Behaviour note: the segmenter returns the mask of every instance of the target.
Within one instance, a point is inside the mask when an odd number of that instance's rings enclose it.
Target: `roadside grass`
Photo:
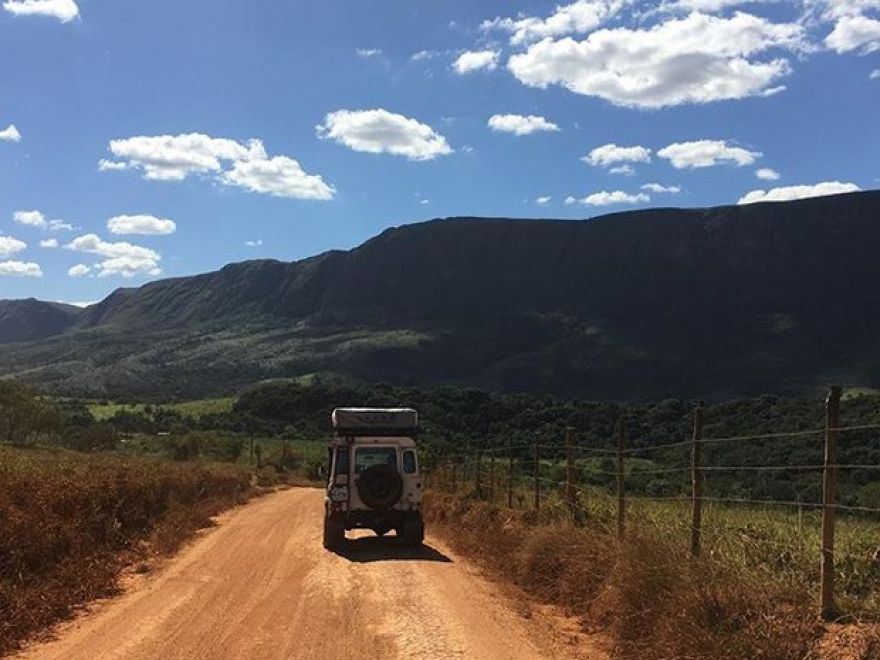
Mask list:
[[[207,414],[223,413],[230,412],[235,401],[235,397],[218,397],[172,403],[155,404],[135,403],[97,402],[90,403],[87,407],[96,420],[103,421],[110,419],[118,412],[122,411],[143,413],[147,406],[154,408],[162,408],[174,410],[185,416],[196,417]]]
[[[814,654],[827,629],[817,618],[820,516],[816,511],[795,512],[710,504],[704,508],[702,557],[692,561],[688,556],[690,511],[687,503],[628,500],[626,538],[619,540],[616,531],[616,501],[598,489],[583,494],[573,515],[558,492],[546,493],[539,512],[529,509],[534,494],[525,488],[515,490],[513,510],[475,497],[473,493],[427,493],[426,517],[457,549],[544,601],[565,607],[590,629],[601,629],[610,641],[613,657],[627,660],[639,658],[688,658],[789,660],[793,658],[839,657]],[[846,516],[837,525],[837,603],[849,620],[876,622],[880,617],[880,523]],[[863,651],[839,656],[852,660],[880,658],[880,637],[874,624],[857,629]]]
[[[237,466],[196,462],[174,462],[157,458],[119,454],[83,454],[61,450],[0,447],[0,655],[13,651],[24,640],[44,630],[89,600],[114,593],[121,567],[154,553],[173,553],[195,530],[209,525],[212,516],[229,507],[247,500],[252,491],[252,472]]]

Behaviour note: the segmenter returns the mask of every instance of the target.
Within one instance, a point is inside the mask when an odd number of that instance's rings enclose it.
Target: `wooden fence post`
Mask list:
[[[538,443],[535,443],[534,448],[534,507],[537,512],[540,508],[540,452]]]
[[[479,499],[483,499],[483,491],[481,477],[481,450],[477,449],[475,453],[475,466],[474,483],[476,494]]]
[[[834,601],[834,550],[836,486],[837,439],[839,420],[841,390],[840,386],[831,386],[826,399],[826,418],[823,485],[822,544],[821,551],[821,615],[826,621],[835,618],[836,612]]]
[[[514,471],[513,443],[512,438],[508,440],[508,471],[507,494],[507,504],[508,508],[513,508],[513,493]]]
[[[489,495],[490,501],[494,506],[495,498],[495,456],[496,452],[493,451],[490,456],[489,489]]]
[[[625,427],[623,415],[618,419],[617,426],[617,494],[618,498],[617,515],[617,520],[618,536],[622,538],[625,532],[625,493],[624,470],[624,459]]]
[[[698,558],[701,548],[701,529],[703,488],[701,468],[702,428],[702,421],[703,413],[702,404],[698,403],[694,411],[693,428],[692,475],[692,517],[690,541],[690,555]]]
[[[574,470],[574,443],[573,439],[574,429],[571,427],[566,427],[565,432],[566,470],[565,495],[567,503],[572,514],[574,514],[575,509]]]

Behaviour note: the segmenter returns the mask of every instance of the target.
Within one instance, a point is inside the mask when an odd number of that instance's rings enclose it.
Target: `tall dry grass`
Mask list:
[[[196,530],[209,524],[211,517],[223,509],[247,499],[251,486],[250,472],[231,466],[172,462],[163,460],[111,455],[89,455],[63,451],[13,449],[0,447],[0,655],[16,648],[20,642],[70,614],[79,604],[114,592],[121,567],[152,552],[167,553],[175,549]]]
[[[773,570],[718,560],[710,555],[696,561],[689,560],[677,535],[667,535],[651,526],[631,530],[622,542],[605,525],[575,524],[557,511],[536,512],[505,509],[457,495],[429,493],[426,499],[426,517],[457,550],[483,563],[501,578],[510,580],[543,602],[558,604],[580,618],[586,628],[600,630],[608,640],[613,657],[625,660],[745,659],[776,660],[821,657],[839,657],[851,660],[875,660],[880,657],[880,644],[873,629],[861,630],[862,652],[835,656],[816,651],[826,632],[816,616],[814,598],[808,587],[774,574]]]

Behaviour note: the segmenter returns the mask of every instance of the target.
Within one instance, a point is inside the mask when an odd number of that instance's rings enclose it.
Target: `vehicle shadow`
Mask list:
[[[385,537],[362,537],[346,540],[341,547],[335,550],[336,554],[352,562],[361,563],[366,563],[382,561],[398,561],[402,560],[452,563],[452,559],[436,549],[426,544],[415,546],[404,543],[401,539],[393,536]]]

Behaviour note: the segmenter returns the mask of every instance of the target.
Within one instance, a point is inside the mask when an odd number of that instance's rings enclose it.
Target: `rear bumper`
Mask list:
[[[398,528],[411,521],[420,521],[422,517],[419,510],[393,510],[363,510],[334,512],[330,513],[329,518],[343,522],[346,530],[357,529],[382,529],[386,530]]]

